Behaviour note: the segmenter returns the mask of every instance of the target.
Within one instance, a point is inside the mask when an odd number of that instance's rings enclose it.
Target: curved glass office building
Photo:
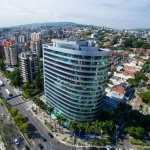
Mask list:
[[[49,44],[43,44],[44,71],[45,96],[46,102],[47,104],[52,105],[55,109],[55,113],[61,114],[65,116],[69,120],[76,120],[74,121],[79,122],[86,123],[84,122],[95,120],[99,114],[101,109],[102,98],[104,93],[105,86],[107,81],[107,77],[109,61],[109,57],[111,52],[110,50],[100,49],[97,47],[95,47],[92,41],[80,40],[75,40],[68,39],[64,40],[52,40],[53,43]]]

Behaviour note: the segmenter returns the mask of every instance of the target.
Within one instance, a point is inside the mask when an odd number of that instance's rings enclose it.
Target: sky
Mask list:
[[[32,23],[57,22],[71,22],[90,25],[102,26],[121,29],[144,28],[150,28],[150,0],[0,0],[0,27],[7,27],[11,26],[27,24]]]

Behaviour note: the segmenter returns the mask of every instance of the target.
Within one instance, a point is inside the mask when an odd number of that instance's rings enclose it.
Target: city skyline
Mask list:
[[[110,2],[108,0],[102,1],[97,0],[93,1],[89,0],[73,0],[69,1],[65,0],[61,0],[53,1],[55,0],[48,1],[46,0],[37,2],[36,0],[30,1],[29,0],[23,1],[18,0],[14,1],[10,0],[9,3],[6,1],[2,1],[1,4],[0,17],[2,21],[0,27],[6,27],[19,25],[32,23],[53,22],[73,22],[81,24],[104,26],[121,29],[126,28],[124,29],[141,28],[149,28],[150,21],[146,18],[150,18],[150,11],[148,8],[150,5],[150,1],[146,0],[141,1],[137,0],[130,1],[128,0],[117,0]]]

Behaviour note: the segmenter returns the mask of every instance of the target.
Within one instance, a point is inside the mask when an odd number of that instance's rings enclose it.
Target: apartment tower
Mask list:
[[[43,44],[43,49],[44,71],[44,77],[45,95],[46,103],[53,106],[55,114],[60,114],[66,116],[68,120],[74,120],[79,123],[79,122],[84,123],[88,121],[93,121],[99,116],[101,108],[103,95],[104,95],[104,90],[107,82],[107,78],[109,59],[109,55],[111,54],[111,50],[102,49],[95,47],[93,41],[80,40],[76,39],[54,40],[53,38],[52,43],[48,44]]]

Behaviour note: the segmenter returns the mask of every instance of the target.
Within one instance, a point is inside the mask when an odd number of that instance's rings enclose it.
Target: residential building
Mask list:
[[[42,41],[41,40],[37,40],[35,41],[31,41],[31,50],[36,53],[38,57],[41,57],[42,55]]]
[[[23,53],[27,51],[27,46],[23,44],[19,44],[18,47],[18,54]]]
[[[43,51],[44,73],[44,78],[45,94],[46,104],[54,106],[54,112],[65,116],[69,120],[75,120],[75,122],[80,122],[84,123],[88,121],[92,121],[96,119],[100,113],[105,87],[107,82],[108,66],[110,59],[111,50],[102,49],[95,47],[93,41],[80,40],[76,39],[54,40],[53,38],[52,43],[48,44],[43,44]]]
[[[2,44],[0,44],[0,58],[4,57],[5,56],[4,45]]]
[[[24,35],[20,35],[19,38],[19,43],[25,43],[26,41],[26,36]]]
[[[39,72],[39,59],[35,53],[31,51],[26,51],[28,52],[24,52],[19,55],[19,66],[22,78],[24,83],[32,83],[35,78],[35,77]]]
[[[17,65],[18,61],[18,45],[17,44],[13,44],[13,45],[5,47],[4,48],[5,52],[6,62],[7,64],[13,66]]]
[[[112,87],[111,92],[107,93],[105,98],[104,99],[104,103],[106,103],[110,106],[116,108],[117,108],[117,107],[120,102],[124,102],[125,94],[126,92],[123,86],[119,85],[116,85]]]
[[[126,79],[126,80],[130,78],[135,78],[135,72],[127,70],[119,72],[118,73],[116,72],[114,72],[114,76],[118,77],[122,79]]]

